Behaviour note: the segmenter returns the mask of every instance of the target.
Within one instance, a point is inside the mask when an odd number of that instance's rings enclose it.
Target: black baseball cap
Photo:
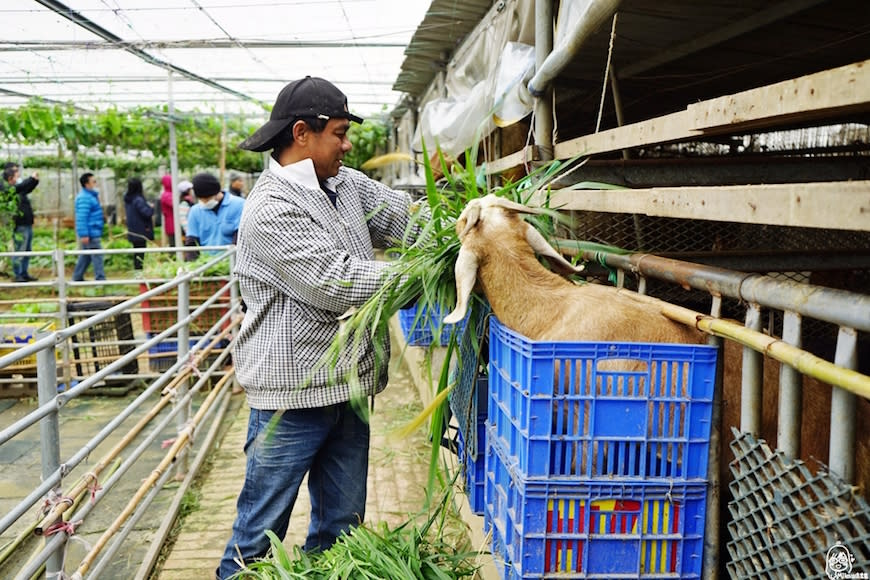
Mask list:
[[[240,144],[240,148],[253,151],[265,151],[271,148],[271,141],[286,127],[299,118],[345,118],[360,124],[364,119],[349,112],[346,97],[334,84],[322,78],[308,76],[291,82],[284,87],[278,95],[270,116],[270,120],[258,129],[255,133]]]
[[[195,175],[192,179],[192,185],[195,197],[210,197],[220,192],[221,188],[219,180],[213,175],[206,172]]]

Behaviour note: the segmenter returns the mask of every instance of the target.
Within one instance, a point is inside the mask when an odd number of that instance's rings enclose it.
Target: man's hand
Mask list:
[[[32,173],[32,177],[37,180],[38,180],[38,171],[37,173],[36,171]]]
[[[83,236],[85,237],[81,237],[80,240],[81,244],[86,245],[89,243],[90,239],[88,236]]]

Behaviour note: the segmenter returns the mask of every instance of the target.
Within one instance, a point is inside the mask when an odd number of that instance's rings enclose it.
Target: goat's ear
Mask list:
[[[455,271],[457,302],[455,309],[444,318],[443,322],[449,324],[454,324],[462,320],[466,316],[470,296],[476,281],[478,262],[477,256],[465,247],[461,245],[455,265]]]
[[[553,259],[562,268],[574,273],[579,273],[584,270],[584,266],[575,266],[568,261],[548,243],[541,233],[530,224],[524,222],[526,227],[525,238],[533,250],[538,254]]]

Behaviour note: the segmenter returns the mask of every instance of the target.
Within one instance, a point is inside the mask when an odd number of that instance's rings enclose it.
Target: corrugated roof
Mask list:
[[[405,58],[401,66],[401,70],[393,86],[393,90],[404,92],[416,97],[421,96],[437,74],[447,63],[455,50],[463,40],[475,27],[493,5],[492,0],[434,0],[424,18],[405,50]]]

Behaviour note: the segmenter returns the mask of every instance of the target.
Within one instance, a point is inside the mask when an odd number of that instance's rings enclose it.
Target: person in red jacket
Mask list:
[[[171,175],[167,174],[162,177],[163,190],[160,197],[160,204],[163,217],[163,229],[167,236],[170,248],[176,246],[175,239],[173,204],[172,178]]]

